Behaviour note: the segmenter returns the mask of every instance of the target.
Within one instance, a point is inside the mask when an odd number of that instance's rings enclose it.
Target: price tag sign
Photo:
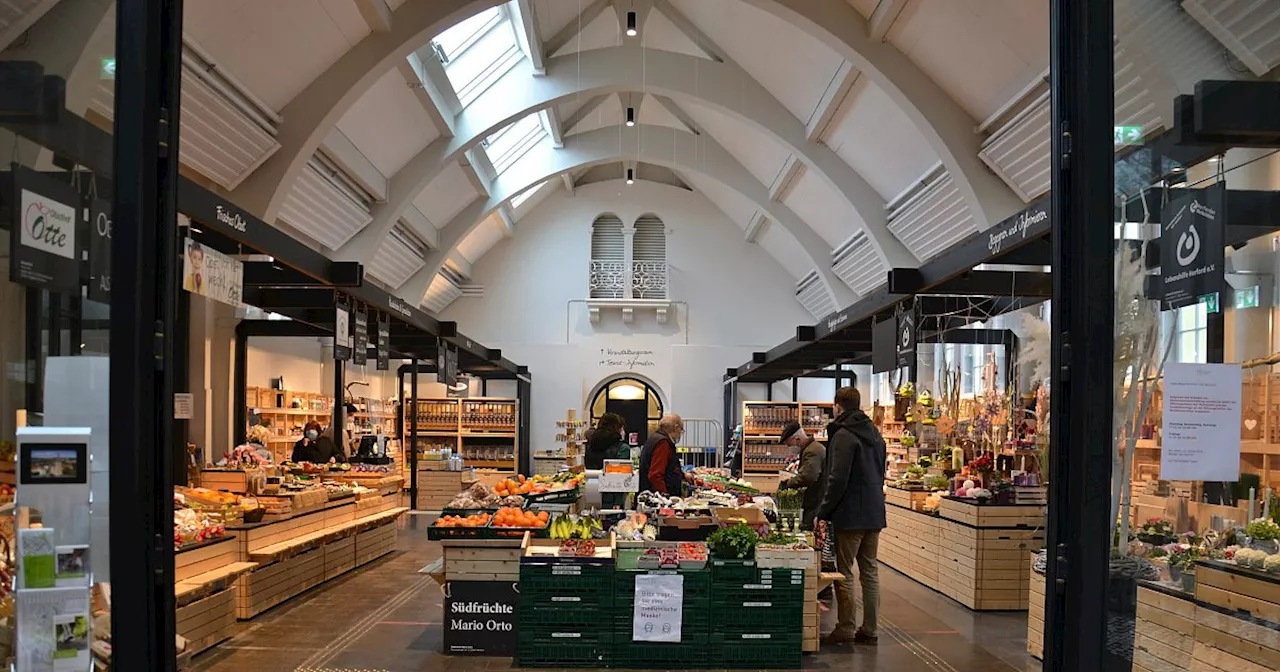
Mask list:
[[[680,643],[681,637],[683,598],[683,575],[675,574],[640,574],[635,578],[635,597],[633,617],[633,641],[664,642]]]
[[[192,393],[174,393],[174,419],[183,420],[193,419],[194,415],[194,399]]]
[[[605,460],[599,484],[600,493],[625,493],[638,492],[638,477],[634,464],[629,460]]]

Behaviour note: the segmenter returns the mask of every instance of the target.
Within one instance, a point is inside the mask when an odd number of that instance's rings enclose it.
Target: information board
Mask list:
[[[681,639],[683,608],[683,574],[640,574],[635,577],[635,594],[633,620],[633,641],[664,642],[680,643]]]
[[[455,655],[513,656],[515,652],[517,615],[516,611],[519,595],[515,583],[508,581],[451,581],[445,584],[443,649],[445,653]]]

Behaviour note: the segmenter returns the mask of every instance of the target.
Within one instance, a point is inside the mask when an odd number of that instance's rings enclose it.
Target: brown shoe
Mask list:
[[[858,634],[850,634],[846,632],[834,631],[829,634],[821,638],[820,643],[825,646],[832,646],[845,644],[855,642]]]
[[[870,636],[861,631],[859,631],[853,636],[852,641],[857,644],[872,646],[878,646],[878,636]]]

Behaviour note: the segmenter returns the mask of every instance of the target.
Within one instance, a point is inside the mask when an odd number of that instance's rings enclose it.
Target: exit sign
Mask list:
[[[1218,313],[1220,309],[1219,304],[1219,293],[1213,292],[1198,297],[1198,303],[1205,304],[1207,314]]]
[[[107,80],[112,80],[115,78],[116,68],[116,58],[100,58],[100,79]]]
[[[1137,144],[1141,144],[1143,137],[1143,126],[1126,126],[1114,126],[1114,144],[1117,146]]]
[[[1259,286],[1256,285],[1251,287],[1245,288],[1238,290],[1234,293],[1234,308],[1241,309],[1258,307],[1259,303]]]

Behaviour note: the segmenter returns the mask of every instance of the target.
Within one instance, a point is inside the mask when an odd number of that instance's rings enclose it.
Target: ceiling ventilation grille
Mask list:
[[[859,295],[867,294],[876,287],[887,282],[887,270],[872,246],[865,230],[859,230],[832,252],[832,269],[835,274]]]
[[[281,209],[280,218],[329,249],[337,250],[373,219],[367,204],[370,199],[335,167],[330,164],[318,153],[308,164],[299,177]]]
[[[433,280],[424,297],[421,306],[432,313],[437,314],[444,310],[451,303],[462,295],[462,291],[455,282],[439,272]]]
[[[926,177],[921,188],[916,192],[889,206],[888,228],[919,260],[926,261],[945,251],[951,246],[977,231],[973,218],[958,189],[949,173],[935,171],[932,178]]]
[[[235,84],[220,76],[219,71],[211,66],[198,67],[199,58],[184,50],[181,84],[182,89],[181,104],[180,159],[182,163],[226,189],[233,189],[280,147],[272,121],[237,88]],[[111,120],[114,114],[114,80],[101,80],[91,103],[91,109]]]
[[[1050,190],[1050,113],[1049,94],[1046,90],[1028,106],[995,131],[983,144],[979,156],[994,172],[1002,178],[1019,197],[1028,202]]]
[[[815,319],[820,319],[835,311],[837,307],[831,293],[816,271],[811,271],[797,283],[796,298],[806,308]]]
[[[383,281],[392,287],[399,287],[415,272],[424,265],[425,246],[409,231],[404,228],[402,224],[398,224],[382,242],[375,257],[376,261],[369,269],[370,274]]]
[[[1183,0],[1181,7],[1194,19],[1225,46],[1258,77],[1264,76],[1280,63],[1280,3],[1262,0]]]

